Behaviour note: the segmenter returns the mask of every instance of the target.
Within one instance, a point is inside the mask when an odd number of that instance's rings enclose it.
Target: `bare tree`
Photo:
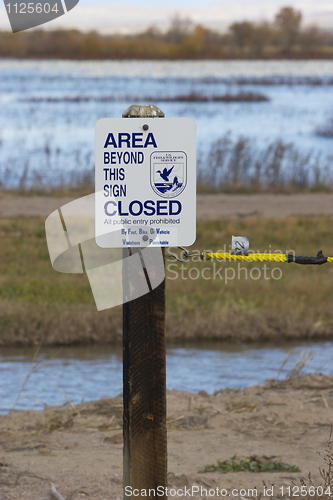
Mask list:
[[[280,34],[282,38],[282,43],[284,47],[287,52],[291,52],[294,46],[298,39],[302,17],[301,12],[295,10],[291,7],[284,7],[276,14],[275,21],[276,25]]]
[[[315,53],[316,51],[320,51],[322,47],[326,46],[327,47],[332,45],[332,33],[319,29],[316,25],[312,25],[304,29],[300,34],[300,42],[304,51],[307,53]]]
[[[165,37],[166,40],[175,43],[181,43],[184,38],[189,35],[193,25],[191,19],[186,17],[182,18],[177,12],[171,19],[171,24],[169,29]]]
[[[259,24],[255,26],[255,29],[253,35],[253,50],[255,55],[260,56],[265,52],[265,50],[269,45],[271,43],[274,36],[274,33],[271,26],[268,22],[263,21]]]
[[[252,23],[245,21],[240,23],[233,23],[229,28],[231,32],[234,43],[239,48],[244,52],[247,48],[252,46],[253,41],[254,29],[255,29]]]

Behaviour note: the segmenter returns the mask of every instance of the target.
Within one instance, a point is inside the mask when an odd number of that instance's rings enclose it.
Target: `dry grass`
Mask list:
[[[6,162],[0,162],[0,185],[1,195],[24,195],[28,196],[37,195],[70,196],[83,196],[94,192],[94,154],[93,150],[82,154],[82,150],[78,149],[70,152],[53,146],[49,138],[45,137],[44,147],[39,151],[30,155],[28,158],[7,159]],[[65,171],[59,168],[59,164],[72,164],[72,169]],[[43,167],[41,171],[41,164]]]
[[[182,264],[169,260],[166,267],[167,277],[167,338],[172,341],[216,339],[235,341],[245,340],[249,341],[282,339],[331,338],[333,327],[333,313],[330,300],[333,272],[333,267],[330,263],[323,266],[301,266],[294,264],[269,264],[266,273],[268,278],[273,267],[282,270],[281,280],[265,279],[263,264],[242,264],[240,269],[237,263],[189,262]],[[45,240],[44,219],[39,218],[0,219],[1,254],[0,265],[0,341],[3,345],[16,344],[36,344],[45,333],[45,344],[66,344],[103,342],[120,343],[122,332],[121,307],[97,312],[86,275],[60,274],[52,269]],[[333,255],[332,217],[304,218],[295,217],[282,220],[249,219],[198,222],[196,249],[223,249],[223,245],[230,242],[232,234],[249,235],[252,250],[270,251],[279,250],[294,250],[297,255],[315,255],[320,248],[327,255]],[[261,272],[261,279],[250,279],[250,271],[257,267],[260,271],[251,271],[254,278]],[[235,279],[225,281],[225,275],[230,276],[235,271]],[[175,272],[180,274],[175,280]],[[206,268],[204,276],[200,273]]]
[[[332,500],[333,484],[333,424],[332,424],[329,436],[326,440],[326,448],[323,453],[321,452],[317,452],[325,464],[325,468],[319,467],[319,472],[322,480],[319,484],[313,481],[311,472],[308,473],[307,479],[300,478],[300,486],[304,493],[302,496],[305,500]],[[293,481],[291,485],[291,491],[296,493],[299,486]],[[295,495],[291,497],[289,498],[294,498]]]
[[[263,148],[259,147],[254,139],[241,136],[235,139],[228,133],[212,143],[210,148],[207,152],[198,151],[197,178],[197,192],[252,193],[271,192],[290,193],[316,191],[331,192],[333,188],[332,156],[325,157],[321,154],[312,152],[304,153],[298,150],[295,145],[277,139]],[[72,196],[83,196],[94,192],[94,173],[93,150],[84,153],[80,150],[75,150],[70,153],[71,170],[65,171],[59,168],[59,163],[69,164],[68,151],[54,146],[46,137],[44,147],[38,152],[38,156],[31,155],[30,158],[17,160],[10,159],[4,163],[0,163],[0,188],[3,194]],[[201,102],[218,100],[227,102],[244,101],[266,101],[265,96],[257,93],[241,92],[237,94],[214,95],[208,96],[195,93],[167,98],[167,100],[194,101]],[[157,99],[150,98],[152,103]],[[44,167],[42,173],[40,165]]]
[[[258,498],[263,498],[262,480],[266,480],[269,488],[274,483],[274,498],[280,498],[280,486],[284,486],[285,497],[288,498],[287,485],[300,487],[303,481],[307,481],[307,486],[332,485],[332,436],[328,437],[326,450],[318,456],[315,450],[322,447],[329,434],[332,402],[332,377],[315,374],[310,374],[291,380],[282,381],[270,380],[260,386],[252,386],[245,389],[228,389],[217,391],[212,396],[203,391],[195,395],[184,391],[168,391],[167,419],[170,480],[169,486],[183,487],[194,483],[223,488],[258,488]],[[2,437],[2,458],[1,485],[7,498],[44,498],[49,489],[50,474],[60,492],[65,495],[77,488],[83,489],[89,498],[110,498],[121,497],[122,423],[122,396],[80,404],[74,409],[69,406],[48,407],[43,411],[32,410],[0,416],[0,429]],[[217,458],[224,461],[236,453],[239,458],[265,462],[281,460],[300,467],[302,473],[266,472],[255,476],[241,473],[221,476],[219,472],[199,475],[196,471],[208,463],[216,462]],[[312,495],[311,489],[305,499],[328,500],[332,495]],[[110,470],[117,470],[117,481],[110,492]],[[324,406],[321,395],[324,390],[329,404],[329,409]],[[318,465],[325,470],[322,474],[318,474]],[[310,449],[309,440],[314,444],[315,449]],[[309,469],[314,473],[306,479]],[[98,495],[93,495],[98,484]],[[294,492],[302,499],[298,489]],[[114,486],[119,485],[118,491]]]
[[[313,152],[302,153],[291,143],[286,143],[280,140],[276,140],[263,149],[257,147],[255,140],[245,137],[240,137],[235,141],[231,140],[230,134],[226,134],[213,143],[207,155],[199,154],[197,177],[198,192],[224,192],[228,193],[247,192],[284,192],[289,193],[307,191],[329,191],[333,189],[333,182],[332,157],[325,158]]]

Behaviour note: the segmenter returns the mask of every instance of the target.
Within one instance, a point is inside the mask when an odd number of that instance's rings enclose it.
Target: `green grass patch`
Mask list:
[[[255,457],[250,457],[249,460],[242,460],[235,455],[228,460],[223,461],[217,460],[217,464],[206,465],[203,470],[199,470],[198,473],[214,472],[218,471],[224,474],[230,472],[248,472],[252,473],[271,472],[302,472],[297,466],[286,464],[281,461],[276,461],[272,460],[266,461],[262,461]]]
[[[331,302],[333,275],[333,265],[313,266],[302,266],[294,264],[272,263],[262,263],[204,262],[194,259],[181,264],[167,258],[166,263],[166,307],[167,335],[170,340],[195,339],[225,339],[229,341],[292,338],[331,338],[333,326],[333,314]],[[109,338],[107,334],[109,317],[114,317],[121,330],[121,311],[97,312],[87,275],[59,273],[52,268],[45,236],[45,219],[40,217],[27,217],[0,219],[0,339],[9,343],[18,336],[23,341],[29,335],[33,342],[33,331],[47,331],[52,338],[59,339],[60,331],[56,318],[69,318],[64,329],[72,331],[76,341],[80,342],[83,334],[81,317],[86,318],[85,339],[96,341]],[[277,220],[248,217],[240,220],[223,219],[197,222],[197,240],[191,249],[219,251],[228,250],[232,234],[250,236],[250,250],[263,252],[295,250],[296,255],[316,255],[321,248],[326,256],[333,256],[333,217],[293,217]],[[105,335],[101,336],[101,320],[104,316]],[[270,277],[275,267],[275,277],[281,272],[280,280]],[[230,278],[234,270],[234,279],[226,279],[226,272]],[[93,334],[97,327],[98,335]]]
[[[202,314],[211,314],[222,308],[236,308],[243,311],[256,310],[275,311],[282,313],[288,310],[315,310],[320,313],[325,310],[324,317],[329,308],[329,297],[332,292],[333,265],[328,263],[321,266],[303,266],[295,264],[280,263],[210,262],[203,262],[196,259],[183,263],[168,259],[166,267],[167,281],[167,309],[175,314],[195,312]],[[197,223],[197,241],[190,249],[197,250],[228,251],[232,235],[242,235],[250,237],[250,249],[255,252],[287,252],[294,251],[296,255],[315,256],[321,248],[325,256],[333,256],[333,217],[291,217],[284,219],[261,219],[252,217],[238,220],[222,219]]]
[[[166,295],[167,311],[173,314],[196,313],[207,315],[226,307],[249,311],[257,309],[274,310],[282,312],[289,308],[316,309],[323,312],[330,307],[328,298],[332,291],[333,265],[313,266],[267,263],[265,279],[264,263],[199,262],[194,259],[185,263],[178,263],[168,258],[166,262]],[[32,304],[63,305],[94,305],[94,300],[86,274],[68,274],[58,273],[52,268],[47,247],[44,226],[44,218],[23,218],[0,219],[0,301],[22,301]],[[197,240],[192,249],[217,251],[229,246],[232,234],[250,236],[250,248],[254,251],[281,251],[294,250],[297,255],[315,255],[321,248],[325,255],[333,256],[333,217],[316,217],[310,218],[294,217],[281,220],[258,219],[250,218],[239,220],[197,221]],[[281,279],[273,279],[271,273],[274,267],[282,270]],[[226,271],[231,277],[235,271],[234,279],[226,279]],[[277,270],[273,276],[280,276]],[[260,269],[251,273],[252,268]]]

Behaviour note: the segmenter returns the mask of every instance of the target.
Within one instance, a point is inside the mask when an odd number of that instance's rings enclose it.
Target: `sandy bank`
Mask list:
[[[333,376],[327,377],[317,374],[300,377],[286,382],[268,381],[263,385],[242,390],[228,389],[209,395],[204,392],[193,394],[181,391],[168,391],[168,460],[169,484],[180,487],[193,483],[214,488],[257,488],[262,491],[263,480],[269,485],[274,484],[277,498],[280,486],[289,486],[293,480],[298,484],[301,477],[305,479],[311,470],[314,485],[321,484],[318,467],[326,467],[323,459],[316,451],[324,452],[332,421],[333,395]],[[86,403],[73,408],[68,406],[49,407],[42,411],[26,411],[0,416],[1,445],[0,452],[0,469],[1,499],[38,499],[47,498],[50,481],[54,482],[58,491],[66,498],[117,499],[122,498],[122,397]],[[302,472],[260,473],[248,473],[242,472],[222,474],[218,472],[198,473],[205,465],[228,459],[235,454],[245,459],[255,455],[263,460],[281,460],[285,463],[298,466]]]

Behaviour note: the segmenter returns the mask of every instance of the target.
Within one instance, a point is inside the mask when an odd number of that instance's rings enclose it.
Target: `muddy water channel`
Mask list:
[[[45,405],[68,404],[66,397],[74,404],[114,396],[122,392],[122,350],[121,346],[97,346],[54,347],[42,349],[33,365],[35,349],[20,348],[5,348],[0,353],[0,413],[7,413],[16,405],[16,410],[33,409],[43,409]],[[318,372],[326,375],[333,374],[333,342],[304,343],[279,345],[269,344],[232,344],[212,342],[207,343],[167,346],[167,388],[190,391],[196,393],[203,390],[211,394],[220,389],[229,388],[242,388],[263,383],[269,378],[285,378],[296,365],[303,366],[302,373]],[[287,362],[283,364],[288,356]]]

